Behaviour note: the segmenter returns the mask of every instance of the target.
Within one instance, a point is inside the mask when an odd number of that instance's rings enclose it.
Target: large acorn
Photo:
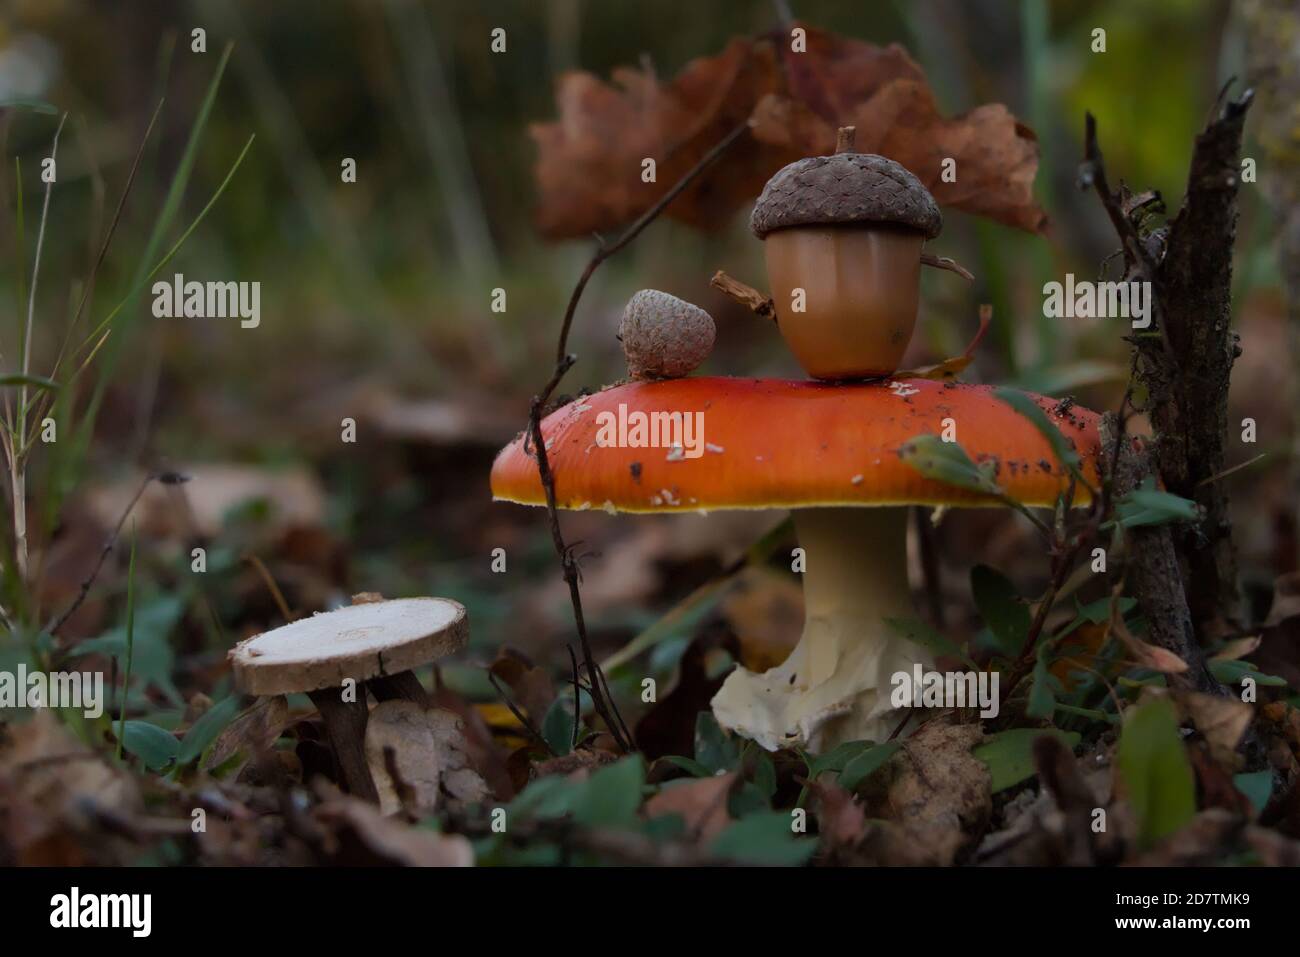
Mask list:
[[[927,188],[902,165],[880,155],[853,152],[854,127],[840,128],[835,155],[806,158],[784,167],[768,181],[753,211],[750,228],[764,243],[767,271],[777,308],[779,329],[792,351],[809,376],[829,380],[857,379],[888,375],[896,371],[912,335],[917,317],[922,246],[941,232],[943,216]]]

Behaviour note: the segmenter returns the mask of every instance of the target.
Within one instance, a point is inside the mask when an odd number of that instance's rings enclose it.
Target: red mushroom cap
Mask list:
[[[575,400],[546,417],[541,427],[556,480],[557,506],[567,509],[602,509],[615,512],[662,512],[917,504],[967,506],[997,504],[998,498],[928,478],[900,458],[900,447],[921,434],[943,435],[947,418],[955,424],[955,440],[976,463],[994,462],[993,477],[1009,497],[1028,505],[1053,505],[1069,478],[1043,435],[1026,419],[993,395],[992,387],[925,380],[890,380],[853,384],[716,377],[693,377],[619,385]],[[532,505],[546,503],[535,459],[522,434],[500,452],[490,474],[494,499]],[[1080,454],[1084,474],[1095,482],[1100,449],[1098,413],[1030,394]],[[702,435],[686,432],[670,416],[702,426]],[[607,443],[609,438],[653,441],[636,447]],[[1077,488],[1075,504],[1087,504],[1088,489]],[[631,429],[637,420],[650,423],[639,437]]]

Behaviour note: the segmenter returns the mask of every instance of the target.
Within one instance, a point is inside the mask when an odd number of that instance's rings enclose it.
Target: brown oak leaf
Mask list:
[[[857,149],[884,154],[908,167],[932,190],[938,202],[1030,231],[1043,230],[1047,219],[1031,195],[1039,155],[1036,136],[1001,104],[984,105],[954,118],[943,117],[919,65],[898,45],[883,47],[806,26],[806,51],[793,53],[788,33],[733,39],[719,55],[694,59],[673,79],[661,84],[650,67],[616,69],[609,83],[585,71],[564,74],[557,85],[558,120],[529,127],[537,146],[538,229],[551,239],[577,236],[626,224],[655,203],[714,146],[743,123],[750,129],[668,206],[667,215],[696,227],[716,227],[760,192],[765,181],[782,166],[801,157],[832,152],[836,127],[854,124],[858,130]],[[947,157],[955,161],[955,181],[945,182],[942,175]],[[645,159],[656,161],[652,183],[643,177]]]

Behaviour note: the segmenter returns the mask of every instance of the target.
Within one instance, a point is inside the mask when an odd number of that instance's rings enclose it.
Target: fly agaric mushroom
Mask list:
[[[917,316],[923,243],[941,232],[943,218],[931,194],[917,178],[899,163],[878,155],[853,152],[854,127],[840,128],[835,155],[804,158],[781,169],[766,184],[751,215],[751,230],[763,241],[767,271],[777,309],[779,330],[806,373],[829,381],[886,376],[896,371],[913,333]]]
[[[956,423],[960,444],[977,463],[990,462],[1005,495],[1027,505],[1052,505],[1069,480],[1046,440],[1031,423],[993,395],[991,387],[916,380],[842,384],[799,381],[698,377],[668,381],[627,383],[586,396],[552,413],[542,424],[559,508],[641,513],[791,509],[806,562],[804,574],[805,624],[801,641],[782,665],[761,675],[737,667],[712,701],[718,721],[772,750],[793,744],[823,749],[845,740],[885,738],[900,722],[889,705],[891,675],[930,661],[927,651],[894,632],[882,619],[915,617],[907,580],[906,521],[908,505],[984,506],[1000,504],[997,497],[926,478],[903,460],[902,447],[918,434],[941,434],[946,418]],[[661,447],[608,446],[597,438],[612,416],[627,424],[628,439],[636,422],[666,423],[702,412],[704,454],[693,458],[662,447],[651,424],[642,435]],[[536,462],[519,437],[499,453],[490,475],[494,499],[531,505],[545,504]],[[1085,474],[1094,480],[1099,452],[1098,415],[1077,406],[1058,413],[1049,399],[1032,397],[1080,453]],[[1088,490],[1079,488],[1075,501],[1086,503]]]
[[[716,331],[712,316],[698,306],[659,290],[647,289],[638,291],[628,300],[619,327],[619,336],[627,362],[629,373],[633,378],[673,378],[687,375],[703,363],[713,348]]]
[[[427,708],[428,696],[411,670],[459,651],[467,642],[468,630],[465,607],[453,600],[440,598],[413,598],[390,600],[370,600],[305,618],[239,642],[229,653],[235,684],[242,692],[258,696],[306,692],[317,707],[339,767],[341,781],[348,792],[378,803],[378,793],[366,762],[365,739],[368,710],[365,688],[378,700],[406,699]],[[355,683],[353,696],[344,695],[347,683]]]

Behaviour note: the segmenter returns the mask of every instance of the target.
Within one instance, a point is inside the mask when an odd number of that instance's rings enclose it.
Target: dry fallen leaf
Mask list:
[[[556,696],[554,684],[548,671],[537,666],[530,658],[510,647],[504,647],[499,650],[489,670],[509,688],[515,702],[531,720],[539,725]]]
[[[1222,649],[1209,658],[1213,661],[1239,660],[1254,652],[1259,646],[1262,639],[1259,635],[1244,637],[1232,640],[1226,643]]]
[[[691,841],[707,844],[732,822],[727,809],[728,795],[736,780],[735,771],[724,774],[691,780],[665,788],[646,802],[644,812],[649,819],[677,813],[683,820]]]
[[[381,812],[391,815],[405,808],[415,813],[433,811],[438,803],[441,766],[440,745],[434,733],[441,723],[431,720],[424,708],[411,701],[396,699],[379,703],[370,713],[365,732],[366,759],[379,796]]]
[[[428,829],[409,825],[396,818],[386,817],[380,809],[360,799],[340,795],[316,808],[315,814],[320,821],[334,829],[335,852],[349,863],[355,863],[357,857],[371,857],[383,864],[437,867],[468,867],[474,865],[474,854],[470,841],[461,835],[444,835]]]
[[[830,853],[840,850],[849,850],[857,846],[867,834],[868,827],[865,812],[861,803],[849,792],[834,782],[809,781],[808,787],[817,801],[818,829],[823,849]]]
[[[1116,635],[1140,665],[1165,674],[1179,674],[1187,671],[1189,667],[1179,656],[1165,648],[1145,642],[1133,635],[1123,621],[1118,602],[1113,602],[1111,608],[1111,618],[1108,626],[1110,631]]]
[[[491,792],[484,778],[470,761],[470,745],[466,737],[462,719],[452,712],[433,707],[426,714],[427,721],[437,745],[441,769],[439,784],[441,795],[453,810],[488,799]]]
[[[1226,770],[1235,770],[1242,761],[1236,750],[1254,715],[1254,709],[1237,698],[1217,696],[1198,692],[1186,692],[1171,688],[1170,693],[1179,708],[1205,740],[1212,758]]]
[[[0,857],[10,856],[19,864],[44,866],[113,863],[112,836],[105,833],[98,820],[102,814],[129,819],[142,812],[142,801],[133,777],[112,766],[72,736],[51,711],[41,709],[25,722],[0,725]]]
[[[457,742],[457,761],[463,761],[485,782],[491,794],[499,801],[508,801],[515,795],[515,789],[506,761],[508,753],[497,744],[483,718],[474,707],[443,684],[432,694],[432,703],[435,710],[448,712],[459,720],[459,738]]]
[[[935,718],[917,730],[873,777],[862,795],[867,816],[882,818],[895,824],[911,842],[914,860],[937,866],[951,865],[963,849],[979,839],[987,825],[992,807],[988,767],[970,752],[984,737],[979,725],[952,725]]]
[[[291,714],[285,697],[281,695],[262,697],[252,706],[237,716],[219,735],[209,751],[204,766],[209,771],[220,766],[237,754],[242,754],[245,760],[251,760],[270,748],[283,732],[295,719]]]
[[[929,187],[938,202],[1031,231],[1042,230],[1046,217],[1031,195],[1038,159],[1037,137],[999,104],[984,105],[958,117],[943,118],[920,68],[900,45],[880,46],[806,26],[807,51],[794,53],[784,30],[759,38],[735,38],[718,55],[694,59],[672,80],[660,84],[651,67],[616,69],[609,84],[586,72],[565,73],[556,84],[557,122],[534,124],[529,131],[537,144],[538,228],[551,238],[579,236],[625,224],[650,207],[713,147],[743,123],[750,127],[713,167],[697,178],[666,210],[669,216],[696,226],[717,226],[760,191],[766,180],[782,166],[801,157],[832,152],[837,126],[857,125],[859,150],[880,153],[905,165]],[[952,183],[942,179],[944,159],[955,160],[957,175]],[[642,181],[643,159],[656,160],[654,182]]]

